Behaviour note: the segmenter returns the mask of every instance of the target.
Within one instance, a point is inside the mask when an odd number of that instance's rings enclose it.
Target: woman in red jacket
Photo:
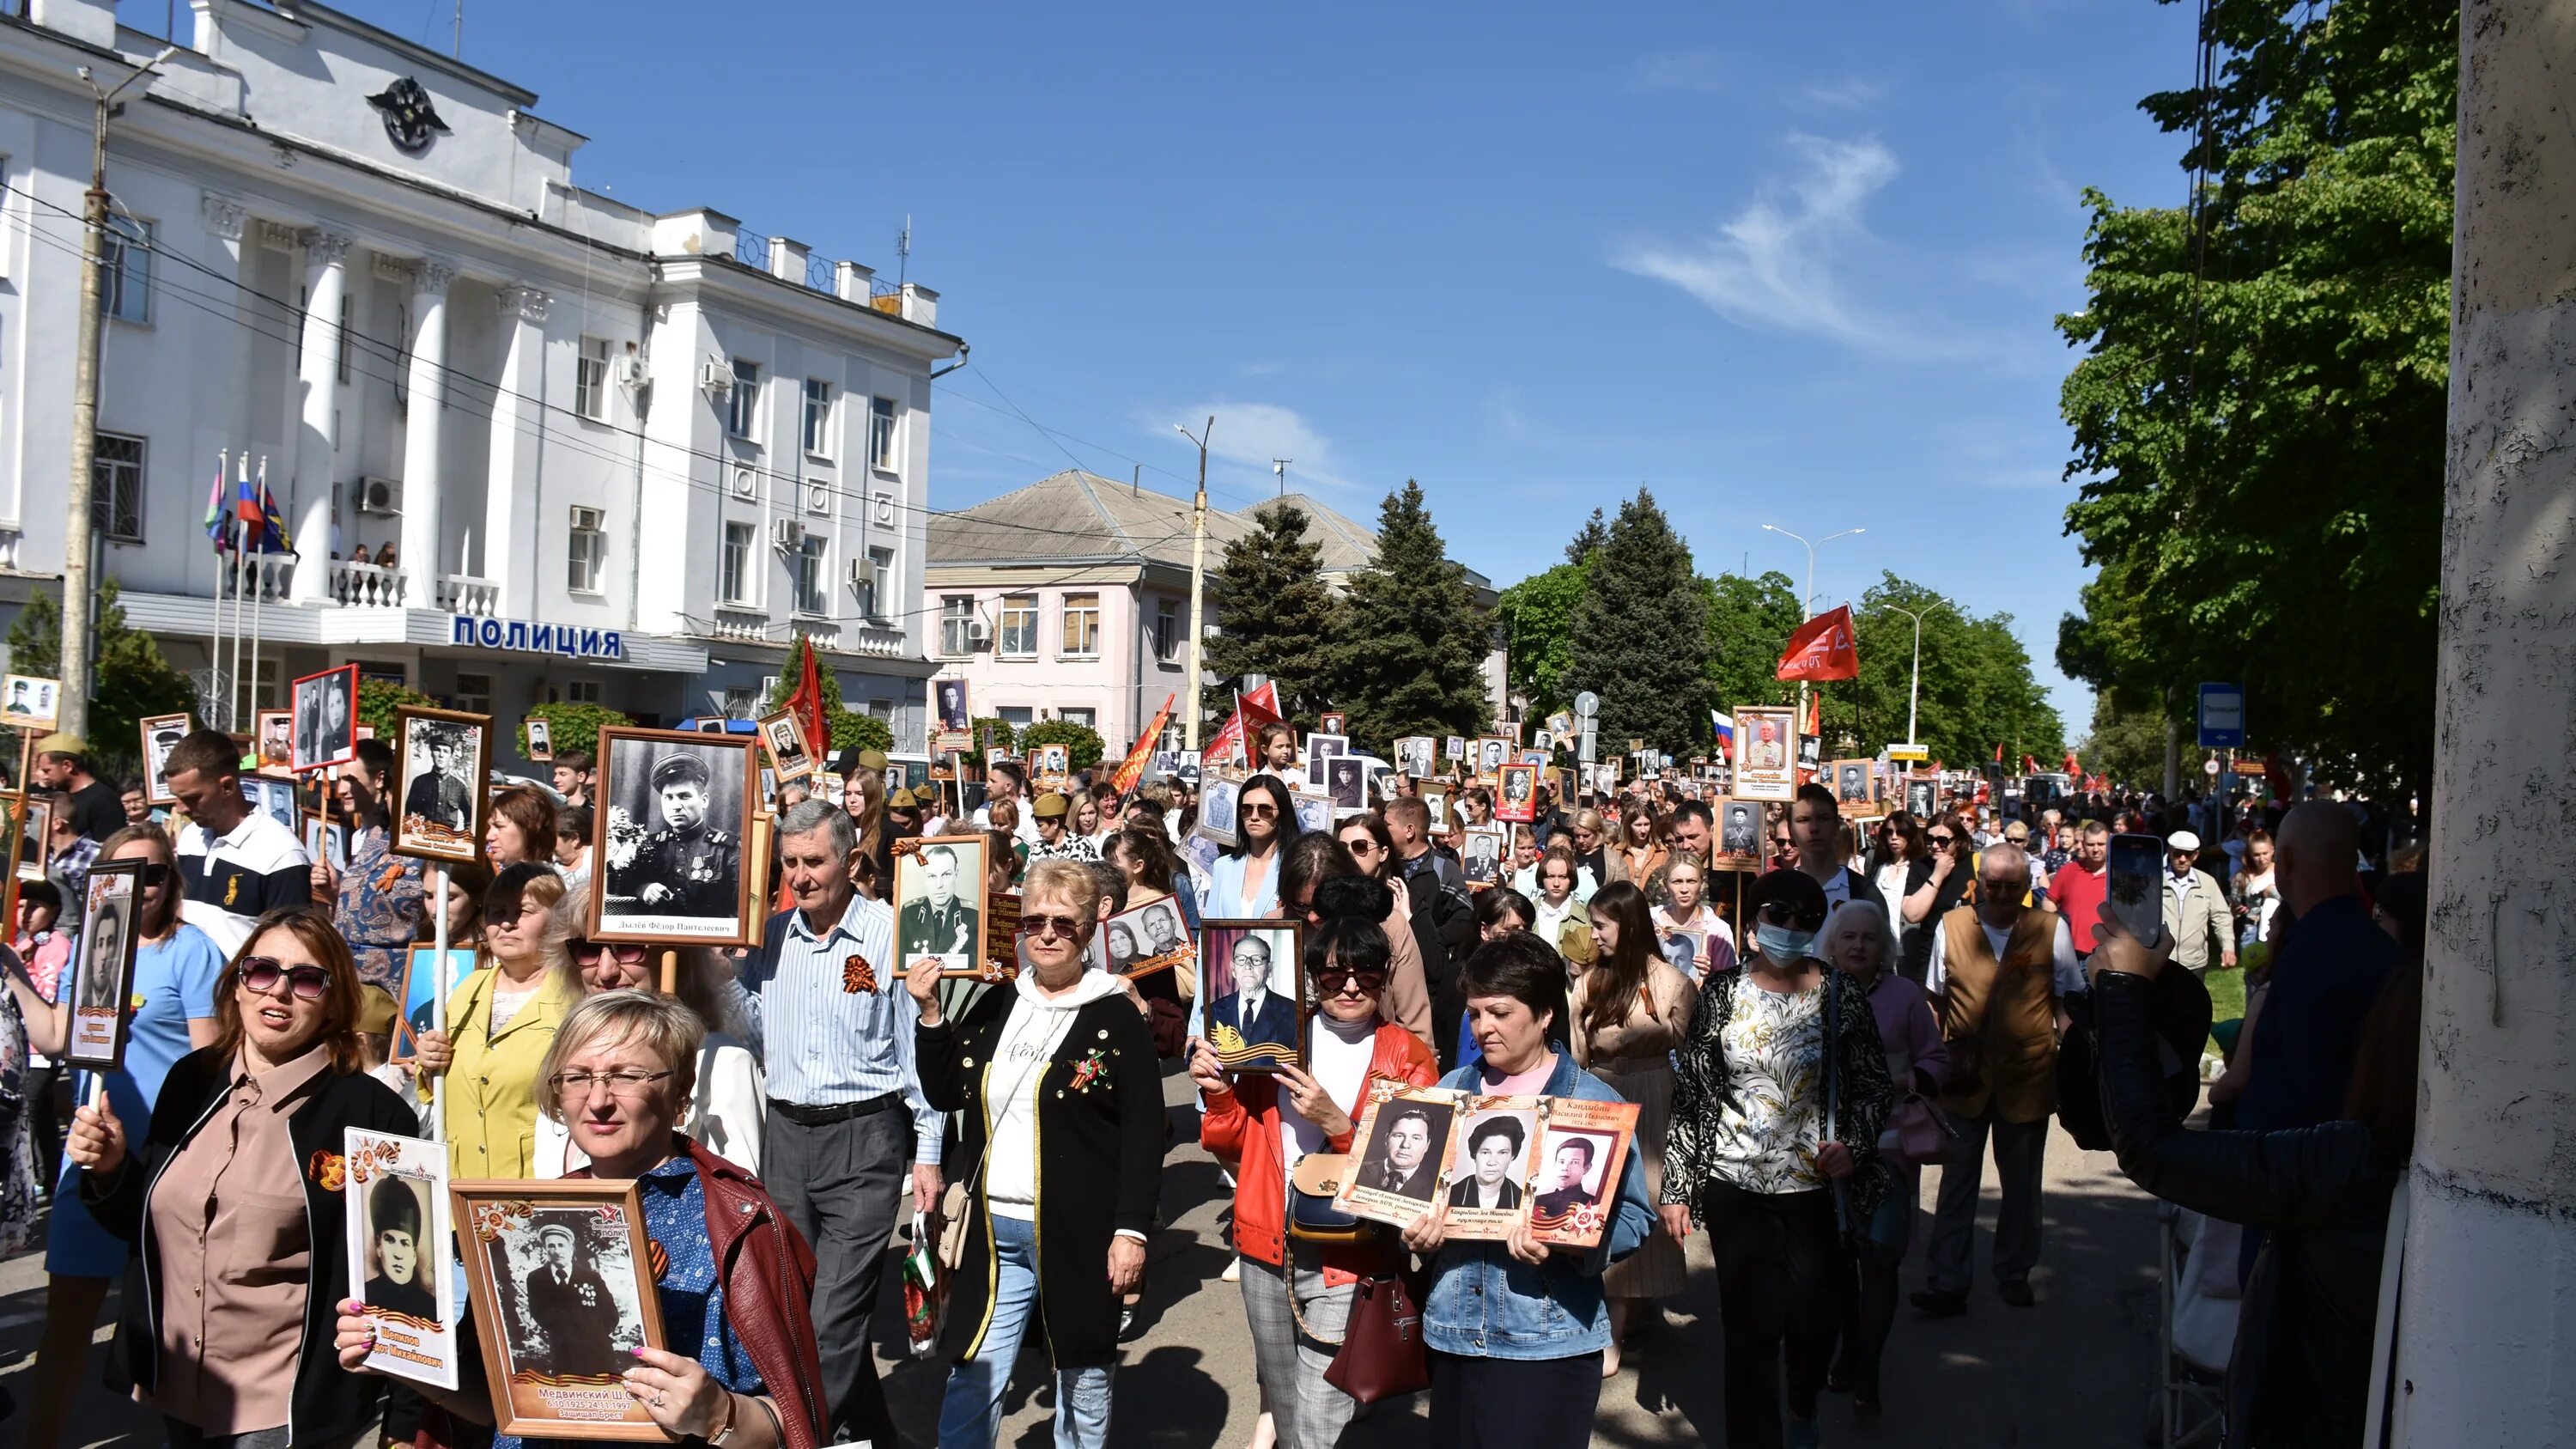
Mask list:
[[[1416,1035],[1380,1015],[1380,999],[1389,978],[1390,942],[1380,924],[1359,918],[1333,918],[1310,930],[1303,951],[1305,969],[1321,1003],[1311,1028],[1308,1069],[1230,1077],[1206,1042],[1193,1043],[1190,1074],[1206,1098],[1202,1145],[1232,1167],[1237,1183],[1234,1216],[1237,1246],[1245,1266],[1240,1278],[1264,1402],[1274,1421],[1279,1449],[1331,1449],[1352,1417],[1357,1403],[1324,1380],[1350,1310],[1356,1276],[1378,1267],[1384,1249],[1371,1245],[1293,1249],[1285,1233],[1287,1176],[1307,1152],[1348,1152],[1368,1081],[1381,1077],[1412,1086],[1430,1086],[1438,1077],[1437,1061]]]

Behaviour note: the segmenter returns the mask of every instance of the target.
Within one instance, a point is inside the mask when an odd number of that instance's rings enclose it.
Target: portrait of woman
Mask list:
[[[1477,1115],[1465,1129],[1464,1153],[1459,1166],[1460,1177],[1451,1189],[1448,1200],[1451,1207],[1517,1210],[1522,1204],[1522,1185],[1515,1180],[1529,1136],[1524,1113],[1492,1112]]]

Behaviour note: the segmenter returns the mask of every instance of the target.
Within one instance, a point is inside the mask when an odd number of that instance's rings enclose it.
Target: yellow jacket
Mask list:
[[[546,970],[536,994],[497,1035],[490,1030],[491,996],[498,969],[475,971],[450,999],[445,1017],[455,1059],[440,1083],[439,1098],[454,1176],[460,1179],[529,1177],[533,1170],[539,1070],[558,1029],[577,999],[557,970]]]

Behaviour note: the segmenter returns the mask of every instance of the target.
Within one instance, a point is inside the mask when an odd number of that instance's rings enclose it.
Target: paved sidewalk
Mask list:
[[[1853,1421],[1846,1399],[1826,1398],[1827,1442],[1912,1449],[2136,1443],[2148,1402],[2156,1299],[2152,1205],[2120,1176],[2108,1154],[2085,1154],[2060,1132],[2049,1145],[2046,1249],[2033,1281],[2041,1302],[2029,1311],[2005,1307],[1982,1282],[1965,1317],[1929,1324],[1902,1306],[1885,1367],[1886,1417],[1873,1423]],[[1217,1278],[1230,1254],[1220,1239],[1219,1210],[1228,1196],[1214,1161],[1196,1147],[1185,1079],[1171,1078],[1166,1091],[1184,1144],[1172,1152],[1165,1175],[1166,1228],[1153,1244],[1141,1331],[1118,1374],[1113,1442],[1184,1449],[1240,1449],[1249,1444],[1259,1406],[1239,1292]],[[1623,1374],[1605,1386],[1596,1445],[1723,1444],[1716,1291],[1704,1234],[1692,1235],[1690,1287],[1669,1305],[1666,1325],[1639,1336]],[[41,1253],[0,1263],[0,1386],[25,1410],[44,1295]],[[102,1349],[87,1366],[67,1445],[150,1449],[163,1441],[158,1421],[98,1386]],[[910,1445],[931,1444],[944,1369],[881,1355],[890,1400]],[[1038,1350],[1031,1348],[1011,1388],[1003,1444],[1046,1449],[1053,1398]],[[1349,1449],[1392,1449],[1421,1443],[1424,1411],[1419,1399],[1381,1404],[1348,1436]],[[1995,1199],[1990,1171],[1977,1251],[1983,1274]],[[1937,1175],[1927,1174],[1915,1240],[1918,1260]],[[899,1333],[900,1305],[891,1295],[878,1323]],[[0,1426],[0,1444],[16,1449],[19,1416]],[[1916,1260],[1908,1260],[1907,1290],[1922,1286]]]

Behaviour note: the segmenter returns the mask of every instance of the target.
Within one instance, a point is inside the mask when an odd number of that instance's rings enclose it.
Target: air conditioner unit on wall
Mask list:
[[[989,645],[992,638],[991,625],[979,618],[968,622],[968,637],[971,646],[979,649]]]
[[[702,363],[700,386],[713,397],[721,397],[729,393],[733,385],[733,377],[729,360],[721,356],[712,355]]]
[[[374,477],[361,478],[358,487],[358,511],[362,514],[374,516],[396,516],[401,513],[402,499],[402,484],[397,480]]]
[[[647,356],[629,342],[625,352],[615,363],[615,377],[619,386],[631,392],[645,387],[650,379]]]
[[[805,536],[805,530],[802,524],[792,519],[779,519],[773,523],[773,540],[775,548],[784,552],[795,552],[802,548]]]

